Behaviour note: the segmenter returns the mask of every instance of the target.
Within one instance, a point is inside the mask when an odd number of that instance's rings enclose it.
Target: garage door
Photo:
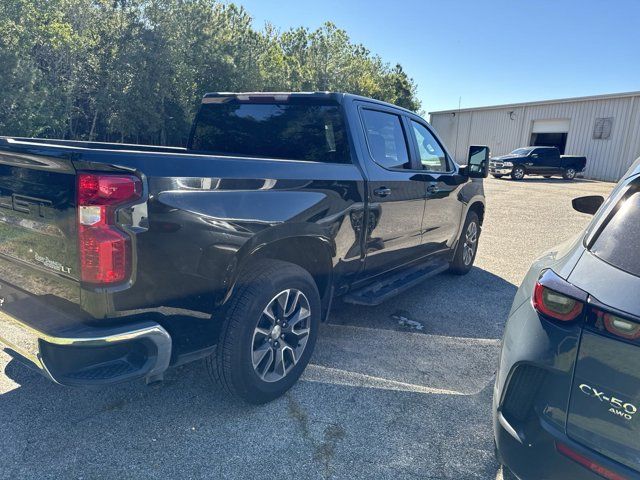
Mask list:
[[[533,126],[532,133],[568,133],[570,123],[570,119],[548,119],[546,120],[534,120]]]
[[[535,146],[556,146],[562,155],[565,151],[566,144],[570,121],[569,119],[548,119],[544,120],[535,120],[533,124],[530,140],[530,145]]]

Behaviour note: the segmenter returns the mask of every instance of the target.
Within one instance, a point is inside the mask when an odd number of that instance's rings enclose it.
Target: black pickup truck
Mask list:
[[[521,180],[527,175],[541,175],[547,178],[560,174],[565,180],[573,180],[579,172],[583,171],[586,165],[586,157],[580,156],[561,155],[557,147],[524,147],[515,150],[507,155],[490,158],[490,173],[497,179],[509,174],[513,180]]]
[[[244,94],[206,94],[195,120],[187,149],[103,143],[0,137],[0,342],[11,355],[35,367],[56,383],[67,385],[102,385],[137,378],[158,381],[170,366],[206,357],[210,375],[230,394],[253,403],[269,402],[292,386],[310,360],[321,321],[327,318],[334,298],[362,305],[375,305],[427,277],[448,270],[464,275],[473,264],[485,210],[482,178],[488,176],[488,148],[471,147],[468,165],[458,166],[426,122],[411,112],[380,101],[339,93]]]

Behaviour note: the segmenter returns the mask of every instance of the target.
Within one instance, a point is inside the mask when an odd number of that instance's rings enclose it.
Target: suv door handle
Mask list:
[[[439,187],[436,185],[429,185],[427,188],[427,193],[430,194],[434,194],[439,192]]]
[[[381,187],[373,191],[374,195],[378,196],[379,197],[385,197],[391,194],[391,189],[386,187]]]

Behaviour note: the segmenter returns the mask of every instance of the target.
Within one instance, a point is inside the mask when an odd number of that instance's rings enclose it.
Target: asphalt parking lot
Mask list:
[[[503,326],[516,288],[534,258],[550,247],[578,233],[590,218],[571,209],[572,197],[608,193],[614,184],[575,180],[530,178],[520,183],[489,178],[486,182],[487,212],[475,268],[466,278],[442,274],[374,309],[338,304],[328,325],[324,326],[311,364],[302,379],[285,397],[265,406],[256,407],[229,403],[210,385],[202,362],[171,370],[162,384],[150,388],[139,382],[97,391],[57,387],[0,352],[0,442],[0,478],[247,478],[356,479],[410,478],[495,479],[501,475],[493,456],[490,409],[493,379]]]

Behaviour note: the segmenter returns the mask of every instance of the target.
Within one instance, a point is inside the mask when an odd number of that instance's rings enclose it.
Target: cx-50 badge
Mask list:
[[[608,411],[612,414],[630,421],[633,419],[638,410],[634,404],[626,402],[597,389],[586,384],[582,384],[578,387],[583,393],[609,406]]]

